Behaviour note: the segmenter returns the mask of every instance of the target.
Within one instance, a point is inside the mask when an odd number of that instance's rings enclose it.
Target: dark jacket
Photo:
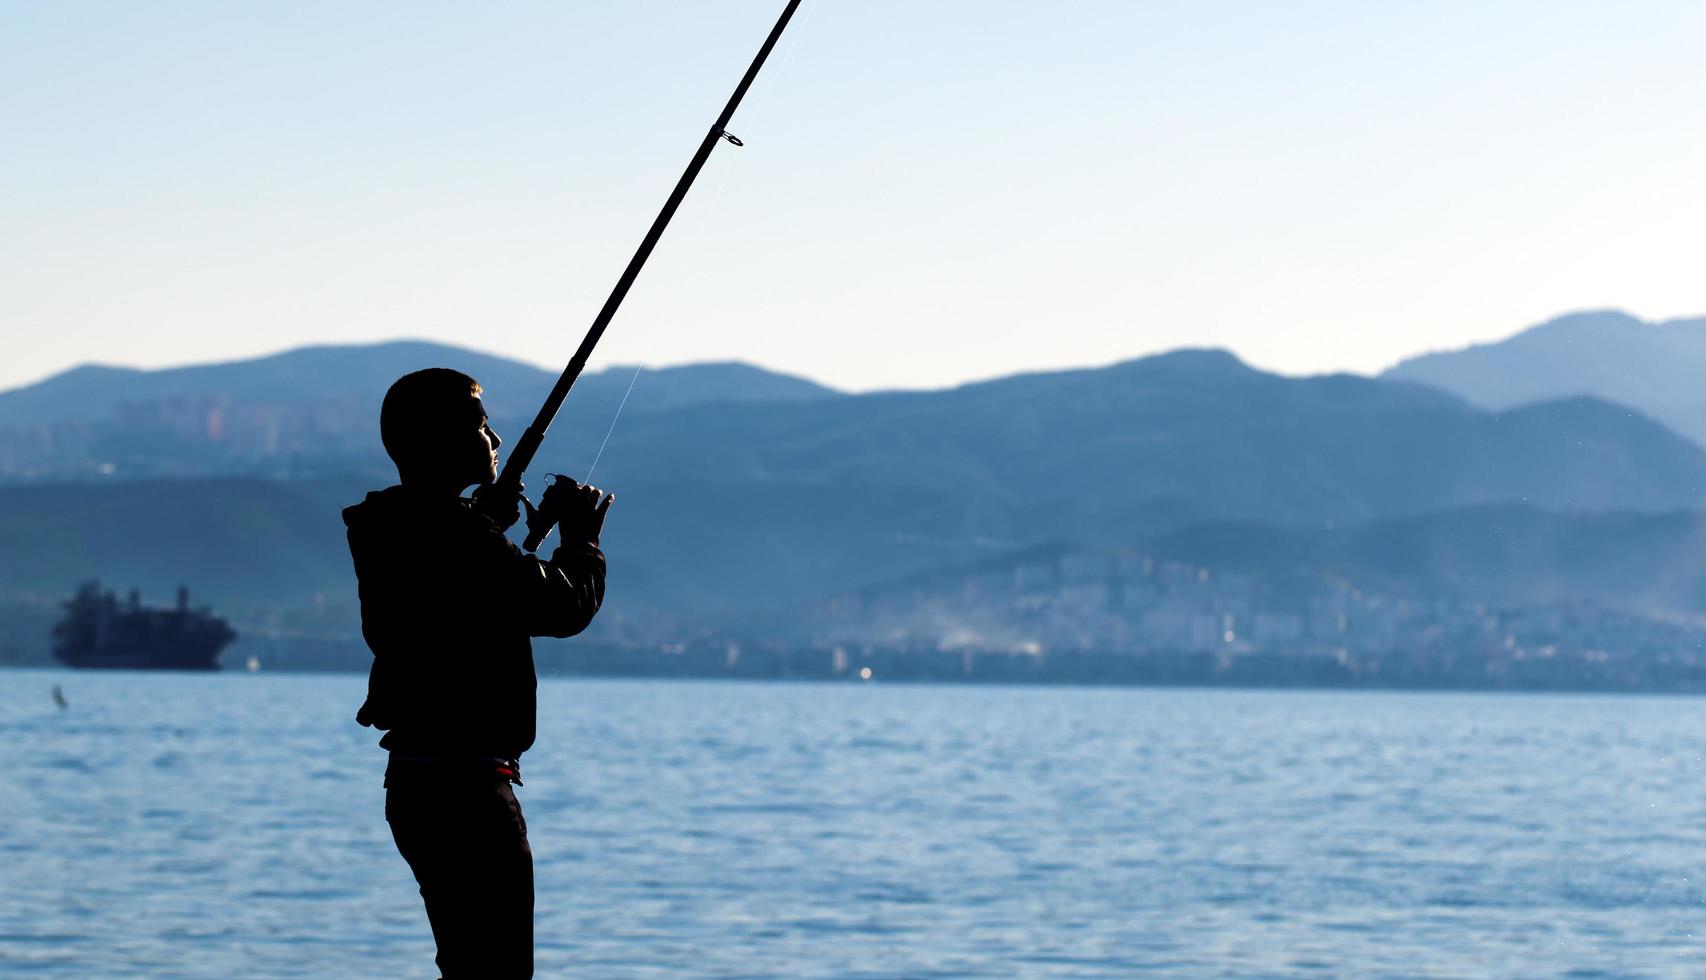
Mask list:
[[[523,552],[468,500],[434,496],[399,485],[368,494],[365,501],[342,511],[359,586],[363,634],[374,655],[367,699],[356,719],[388,732],[379,744],[386,749],[425,755],[486,755],[514,759],[533,744],[536,727],[536,682],[530,636],[568,637],[585,629],[602,604],[606,561],[594,543],[565,543],[547,563]]]

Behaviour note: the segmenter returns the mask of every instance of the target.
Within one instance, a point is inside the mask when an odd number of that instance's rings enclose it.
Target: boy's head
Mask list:
[[[472,377],[449,368],[430,368],[403,376],[389,388],[382,403],[380,425],[382,442],[404,480],[456,485],[457,491],[474,483],[489,483],[496,479],[497,450],[502,440],[490,429],[480,396],[483,389]]]

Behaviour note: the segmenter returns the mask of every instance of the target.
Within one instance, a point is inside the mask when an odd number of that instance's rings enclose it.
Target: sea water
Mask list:
[[[1682,698],[815,684],[545,679],[540,688],[540,742],[524,761],[523,801],[536,860],[540,977],[1277,976],[1699,976],[1706,964],[1706,702]],[[352,718],[365,682],[360,676],[210,675],[0,670],[0,975],[67,977],[434,977],[433,948],[419,896],[383,822],[382,753]]]

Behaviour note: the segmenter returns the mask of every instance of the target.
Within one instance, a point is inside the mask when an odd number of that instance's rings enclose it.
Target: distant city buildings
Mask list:
[[[996,567],[937,577],[931,582],[845,594],[803,609],[784,630],[800,646],[831,651],[838,673],[848,668],[847,650],[863,648],[916,654],[1047,658],[1118,658],[1159,664],[1196,657],[1210,673],[1237,674],[1245,664],[1263,663],[1264,676],[1288,670],[1310,675],[1322,664],[1335,666],[1347,681],[1490,683],[1527,678],[1545,686],[1641,686],[1652,670],[1706,671],[1706,620],[1644,614],[1581,598],[1502,608],[1470,597],[1397,595],[1368,591],[1330,575],[1304,576],[1281,587],[1255,577],[1154,558],[1133,550],[1094,552],[1057,550]]]

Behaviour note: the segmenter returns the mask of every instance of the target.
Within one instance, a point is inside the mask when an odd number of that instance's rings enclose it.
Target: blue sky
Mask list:
[[[1379,369],[1407,354],[1494,338],[1567,309],[1616,306],[1653,318],[1706,312],[1698,244],[1706,212],[1706,6],[1690,3],[1242,3],[811,0],[732,127],[749,146],[720,149],[601,348],[598,363],[742,359],[854,389],[940,385],[1027,369],[1101,363],[1183,345],[1227,346],[1259,366],[1293,373]],[[411,3],[0,3],[0,320],[14,343],[0,370],[6,387],[88,360],[147,366],[239,357],[310,343],[426,336],[555,366],[565,360],[778,10],[776,0],[470,5]]]

